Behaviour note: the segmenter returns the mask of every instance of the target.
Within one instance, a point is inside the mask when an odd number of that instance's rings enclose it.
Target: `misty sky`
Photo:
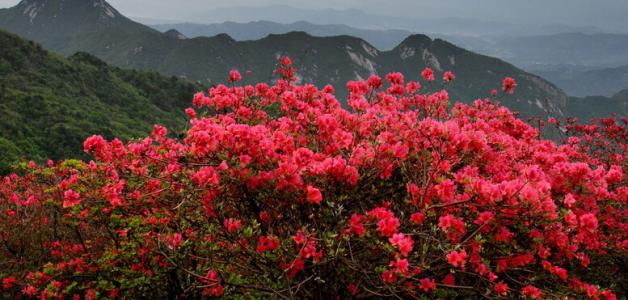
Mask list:
[[[108,0],[112,5],[127,16],[157,19],[211,23],[211,20],[202,20],[198,12],[218,7],[247,6],[260,6],[280,4],[309,9],[323,9],[327,8],[342,9],[355,8],[371,14],[427,18],[437,18],[456,17],[505,22],[517,24],[554,24],[559,23],[578,26],[594,26],[611,31],[624,31],[628,26],[628,0],[383,0],[307,0],[257,0],[253,1],[235,0]],[[14,6],[20,0],[0,0],[0,7]],[[263,15],[259,19],[266,19]]]

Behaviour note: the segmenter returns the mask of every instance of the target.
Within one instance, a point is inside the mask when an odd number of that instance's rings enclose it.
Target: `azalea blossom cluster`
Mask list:
[[[453,103],[445,90],[425,91],[419,81],[407,80],[400,72],[348,82],[347,109],[335,98],[332,86],[297,85],[291,59],[280,58],[276,83],[239,86],[240,72],[231,71],[227,84],[193,96],[194,108],[186,109],[190,125],[183,139],[170,138],[166,128],[156,125],[150,137],[125,143],[93,135],[84,142],[84,150],[96,159],[88,163],[76,161],[49,162],[46,166],[31,165],[21,174],[4,177],[0,184],[0,293],[35,298],[158,298],[232,296],[291,298],[371,297],[426,298],[561,298],[616,299],[625,284],[612,279],[622,271],[614,262],[627,260],[627,228],[626,125],[607,119],[602,126],[577,127],[567,142],[560,144],[540,138],[540,132],[497,103],[482,98],[471,105]],[[431,69],[417,70],[417,78],[431,82],[438,76]],[[508,77],[501,86],[504,93],[514,93],[515,81]],[[454,85],[455,75],[450,71],[441,75],[445,83]]]

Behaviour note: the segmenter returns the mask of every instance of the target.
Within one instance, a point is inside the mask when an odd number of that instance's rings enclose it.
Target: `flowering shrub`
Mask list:
[[[332,86],[294,85],[295,73],[288,58],[282,58],[276,72],[282,77],[274,84],[236,86],[242,76],[236,71],[229,73],[228,83],[194,96],[194,107],[187,110],[191,126],[183,140],[169,138],[166,128],[156,125],[150,137],[125,144],[93,135],[84,142],[84,150],[96,157],[92,162],[64,161],[40,167],[32,165],[22,174],[3,178],[0,187],[0,274],[2,294],[44,298],[154,298],[238,296],[286,298],[373,297],[418,297],[555,298],[560,296],[616,299],[614,292],[623,292],[621,263],[626,263],[627,233],[626,126],[609,120],[606,127],[584,127],[562,145],[540,138],[538,130],[513,116],[509,110],[488,100],[478,100],[472,105],[454,104],[452,108],[446,91],[423,92],[419,82],[405,80],[399,72],[348,83],[350,111],[343,108],[335,98]],[[512,94],[516,84],[511,78],[503,82],[503,92]],[[434,70],[426,69],[421,74],[426,81],[435,80]],[[456,78],[449,71],[442,76],[448,84]]]

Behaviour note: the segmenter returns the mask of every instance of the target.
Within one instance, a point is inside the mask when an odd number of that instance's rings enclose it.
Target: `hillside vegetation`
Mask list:
[[[164,124],[176,130],[184,129],[185,121],[182,109],[187,106],[192,95],[203,88],[195,83],[173,77],[167,77],[155,73],[124,70],[110,66],[87,53],[79,53],[67,58],[45,51],[38,44],[26,41],[12,34],[0,30],[0,137],[0,171],[6,171],[8,165],[20,158],[39,160],[81,157],[81,146],[84,139],[91,134],[98,133],[105,136],[126,139],[145,135],[155,123]]]

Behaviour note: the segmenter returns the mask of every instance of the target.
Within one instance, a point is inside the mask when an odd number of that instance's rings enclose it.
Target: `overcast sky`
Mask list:
[[[628,0],[382,0],[256,0],[252,1],[236,0],[108,0],[111,4],[124,14],[128,16],[156,19],[190,21],[200,22],[198,12],[218,7],[243,6],[259,6],[281,4],[288,5],[299,8],[316,9],[332,8],[337,9],[345,9],[354,8],[373,14],[427,18],[460,17],[523,24],[553,24],[558,23],[581,26],[595,26],[608,30],[621,31],[628,26]],[[7,7],[15,5],[20,0],[0,0],[0,7]],[[211,23],[211,19],[204,22]],[[265,19],[263,15],[259,19]]]

